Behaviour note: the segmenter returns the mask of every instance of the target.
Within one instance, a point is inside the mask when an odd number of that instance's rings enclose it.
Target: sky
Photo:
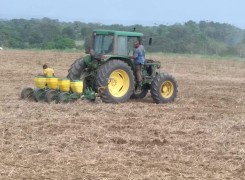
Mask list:
[[[109,25],[114,24],[131,25],[140,24],[146,26],[151,26],[163,24],[164,25],[171,25],[177,23],[184,23],[190,20],[197,22],[202,21],[212,21],[222,23],[226,23],[245,29],[245,0],[0,0],[0,19],[15,19],[22,18],[27,19],[36,18],[40,19],[46,17],[68,22],[79,21],[87,23],[99,23]]]

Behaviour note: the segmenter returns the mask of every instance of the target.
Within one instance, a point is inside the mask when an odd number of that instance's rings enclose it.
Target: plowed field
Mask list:
[[[55,70],[56,76],[65,77],[68,69],[75,59],[83,55],[82,53],[1,50],[0,56],[0,179],[141,179],[244,179],[245,175],[245,60],[212,60],[199,57],[151,55],[147,57],[162,61],[162,70],[170,73],[176,78],[179,88],[178,97],[174,103],[158,105],[153,102],[149,93],[146,98],[139,100],[131,100],[122,104],[104,104],[98,99],[94,103],[80,100],[69,104],[57,104],[37,103],[33,101],[20,100],[20,93],[22,88],[30,86],[34,88],[33,77],[42,72],[42,64],[48,62]]]

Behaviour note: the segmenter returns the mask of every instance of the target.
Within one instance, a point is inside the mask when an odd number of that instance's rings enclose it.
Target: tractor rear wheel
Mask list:
[[[31,99],[33,96],[34,90],[32,88],[28,87],[26,88],[24,88],[21,92],[21,99]]]
[[[84,61],[83,58],[82,58],[75,60],[74,63],[73,63],[68,71],[68,73],[67,78],[71,80],[79,80],[83,71],[84,71],[85,67]]]
[[[178,90],[177,89],[177,83],[175,79],[170,75],[166,74],[158,74],[153,80],[153,81],[151,84],[151,95],[154,101],[158,104],[165,103],[169,103],[174,101],[177,95]]]
[[[127,101],[131,96],[133,92],[134,86],[134,75],[130,67],[124,62],[120,60],[109,60],[111,61],[107,62],[99,67],[97,73],[97,85],[98,91],[103,102],[110,103],[121,103]]]

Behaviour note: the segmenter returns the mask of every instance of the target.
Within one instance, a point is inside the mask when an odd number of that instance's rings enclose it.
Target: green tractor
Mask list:
[[[153,99],[157,104],[162,103],[168,103],[173,102],[177,95],[177,84],[174,78],[166,73],[160,73],[160,62],[148,59],[145,60],[145,63],[142,67],[142,74],[143,82],[141,88],[141,92],[136,93],[135,66],[134,62],[129,58],[133,53],[133,43],[136,39],[141,42],[143,37],[143,33],[135,32],[116,31],[108,30],[94,30],[92,36],[86,56],[77,60],[73,63],[68,71],[67,78],[71,80],[82,80],[84,85],[84,92],[95,92],[99,95],[103,102],[110,103],[121,103],[126,101],[131,98],[144,98],[147,94],[149,90]],[[149,39],[149,44],[151,44],[152,38]]]

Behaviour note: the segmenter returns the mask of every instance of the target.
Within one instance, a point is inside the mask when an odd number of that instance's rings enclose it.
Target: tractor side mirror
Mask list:
[[[151,46],[152,42],[152,38],[150,36],[149,41],[149,46]]]

